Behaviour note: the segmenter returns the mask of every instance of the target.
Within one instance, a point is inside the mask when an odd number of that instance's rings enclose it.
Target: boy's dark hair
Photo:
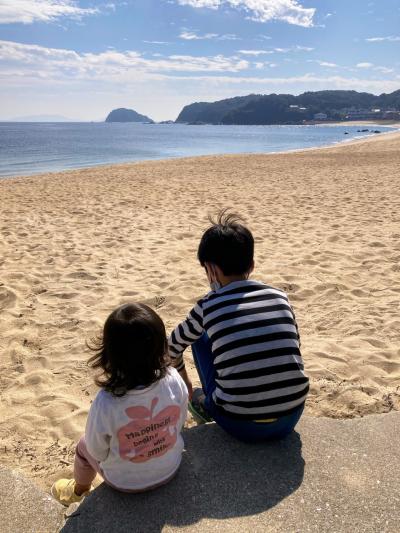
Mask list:
[[[164,323],[157,313],[145,304],[137,303],[127,303],[114,310],[107,319],[104,326],[102,337],[94,341],[89,348],[96,352],[89,360],[89,365],[95,369],[99,368],[104,372],[94,380],[97,385],[116,396],[122,396],[129,390],[139,386],[148,386],[165,376],[169,363],[167,353],[167,339]]]
[[[229,212],[225,209],[218,214],[216,221],[210,219],[212,226],[206,230],[201,239],[198,249],[198,258],[203,268],[207,262],[217,265],[222,271],[224,275],[239,275],[246,274],[251,268],[253,264],[254,248],[254,240],[250,231],[242,224],[243,220],[239,215]]]

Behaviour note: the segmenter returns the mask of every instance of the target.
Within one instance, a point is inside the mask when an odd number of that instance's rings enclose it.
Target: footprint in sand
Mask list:
[[[76,271],[78,272],[73,272],[69,274],[66,276],[67,278],[78,279],[89,280],[93,280],[97,279],[97,277],[88,273],[85,271]]]
[[[12,291],[8,289],[5,287],[0,287],[0,310],[2,310],[11,307],[15,304],[16,298],[16,294]]]
[[[146,299],[142,301],[144,303],[156,309],[157,309],[161,308],[164,304],[166,300],[165,296],[160,296],[162,295],[158,296],[154,296],[156,297]]]
[[[45,298],[40,298],[39,301],[47,300],[49,298],[57,298],[65,300],[72,299],[78,296],[80,294],[73,292],[64,292],[58,293],[52,292],[48,292],[39,296],[45,296]]]
[[[124,269],[129,270],[133,268],[135,266],[132,264],[128,263],[123,265],[122,264],[121,269]]]
[[[327,238],[327,242],[336,242],[340,240],[340,236],[338,234],[334,234],[332,235]]]
[[[124,291],[122,294],[122,296],[126,296],[131,297],[131,296],[136,297],[139,293],[136,291]]]
[[[383,243],[379,241],[374,241],[369,243],[369,246],[375,248],[380,248],[385,247],[387,246]]]

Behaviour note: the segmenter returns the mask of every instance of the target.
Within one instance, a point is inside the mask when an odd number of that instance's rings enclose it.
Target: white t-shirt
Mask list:
[[[97,395],[91,406],[88,416],[85,433],[85,439],[88,452],[98,461],[106,479],[115,487],[127,490],[140,490],[163,482],[173,475],[180,465],[184,445],[181,433],[187,414],[188,393],[185,383],[174,368],[169,368],[166,377],[146,388],[130,390],[123,397],[116,397],[102,389]]]

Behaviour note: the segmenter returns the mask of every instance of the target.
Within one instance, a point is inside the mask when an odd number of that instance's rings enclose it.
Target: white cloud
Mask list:
[[[322,77],[311,74],[305,74],[300,76],[277,78],[279,77],[253,77],[211,76],[195,76],[189,79],[207,83],[210,88],[214,85],[219,86],[233,87],[232,94],[237,96],[238,86],[241,86],[240,90],[243,95],[246,92],[251,92],[267,94],[272,91],[280,90],[285,91],[290,90],[292,94],[298,94],[305,90],[311,91],[333,89],[347,90],[370,91],[376,94],[398,90],[400,77],[389,80],[381,80],[354,78],[346,78],[342,76],[332,76]]]
[[[309,52],[314,50],[315,49],[311,47],[299,46],[301,45],[297,45],[293,46],[285,48],[281,48],[277,47],[272,50],[278,53],[284,53],[300,51],[307,51]]]
[[[176,0],[180,5],[187,5],[196,8],[204,8],[217,9],[226,4],[234,8],[243,10],[249,14],[248,18],[258,22],[267,22],[273,20],[277,20],[286,22],[290,24],[306,27],[313,27],[313,19],[316,9],[304,7],[298,0]]]
[[[277,67],[278,65],[273,63],[265,62],[256,62],[255,61],[254,66],[257,70],[260,70],[266,68],[266,67],[271,68]]]
[[[271,40],[272,38],[272,37],[265,35],[261,34],[257,36],[254,40],[256,41],[260,41]]]
[[[267,54],[272,54],[273,52],[274,51],[258,50],[238,50],[238,53],[245,55],[257,56]]]
[[[301,51],[313,51],[314,48],[297,45],[285,48],[281,48],[277,47],[272,49],[266,50],[258,50],[260,49],[252,50],[253,49],[248,50],[246,49],[242,50],[238,50],[238,53],[245,55],[251,55],[256,56],[266,54],[281,53],[285,53]]]
[[[125,51],[109,50],[99,53],[79,53],[73,50],[58,49],[7,41],[0,41],[0,85],[3,91],[7,88],[22,88],[32,90],[35,86],[65,89],[79,86],[81,92],[83,83],[95,83],[96,91],[113,90],[119,93],[122,86],[126,89],[151,86],[152,90],[157,86],[156,82],[174,84],[180,91],[193,86],[193,99],[198,95],[198,82],[234,92],[239,85],[240,90],[266,93],[279,90],[297,93],[302,90],[311,90],[333,88],[345,88],[378,92],[398,90],[399,82],[395,75],[390,79],[359,79],[358,77],[346,78],[342,76],[318,76],[313,74],[291,77],[248,77],[245,72],[251,69],[273,68],[277,64],[258,61],[250,62],[235,56],[191,56],[187,55],[151,56],[147,57],[136,51]]]
[[[334,68],[338,66],[337,64],[324,61],[319,61],[320,66],[331,68]]]
[[[35,22],[51,22],[62,17],[81,19],[83,16],[92,15],[99,12],[97,8],[83,8],[79,7],[77,2],[73,0],[0,0],[0,24],[18,23],[29,24]],[[107,7],[112,9],[110,3]]]
[[[224,34],[219,36],[218,36],[217,40],[240,40],[242,39],[234,34]]]
[[[178,0],[178,3],[182,5],[188,5],[192,7],[199,8],[206,8],[217,9],[221,4],[221,0]]]
[[[394,42],[400,41],[400,36],[389,36],[385,37],[376,37],[364,39],[368,42],[381,42],[385,41]]]
[[[385,74],[389,74],[394,72],[394,69],[383,66],[378,66],[371,63],[365,62],[361,63],[357,63],[356,67],[362,69],[370,69]]]
[[[218,35],[218,34],[213,33],[209,33],[201,35],[197,34],[196,32],[186,31],[182,31],[179,37],[184,40],[202,40],[213,39],[219,36]]]
[[[173,55],[157,58],[149,58],[136,51],[125,51],[109,50],[97,54],[93,53],[78,53],[72,50],[49,48],[36,45],[25,44],[9,41],[0,41],[0,71],[4,80],[6,71],[12,70],[12,76],[18,79],[30,77],[34,79],[51,80],[58,82],[103,79],[111,82],[124,79],[131,80],[144,81],[156,77],[161,78],[170,75],[185,73],[208,72],[228,72],[237,73],[249,68],[249,62],[236,56],[227,57],[222,55],[208,56]]]
[[[170,43],[166,41],[147,40],[143,40],[144,43],[148,44],[152,44],[165,45]],[[123,40],[127,40],[126,38]]]
[[[338,65],[334,63],[329,62],[320,60],[307,60],[307,62],[311,62],[316,63],[323,67],[334,68],[338,67]]]
[[[372,68],[374,65],[372,63],[366,62],[361,62],[357,64],[356,65],[357,68],[366,69]]]
[[[218,34],[214,33],[198,34],[197,31],[187,30],[185,29],[180,32],[179,38],[186,40],[217,40],[221,41],[228,40],[239,40],[241,39],[234,34]]]
[[[381,72],[385,74],[393,73],[394,71],[394,69],[381,66],[377,66],[376,68],[375,66],[375,70]]]

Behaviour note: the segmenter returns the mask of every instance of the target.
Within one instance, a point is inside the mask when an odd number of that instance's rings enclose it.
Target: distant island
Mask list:
[[[20,116],[9,119],[9,122],[37,122],[41,123],[46,122],[79,122],[79,120],[75,120],[61,115],[30,115],[28,116]]]
[[[122,108],[118,108],[111,111],[108,115],[105,122],[131,122],[150,123],[154,123],[154,121],[148,117],[144,115],[142,115],[131,109]]]
[[[287,94],[251,95],[231,98],[213,102],[200,102],[191,104],[184,107],[176,120],[177,123],[198,124],[255,125],[290,124],[299,124],[329,121],[364,120],[400,120],[400,90],[387,94],[375,95],[363,92],[336,90],[328,90],[315,92],[306,92],[298,96]]]

